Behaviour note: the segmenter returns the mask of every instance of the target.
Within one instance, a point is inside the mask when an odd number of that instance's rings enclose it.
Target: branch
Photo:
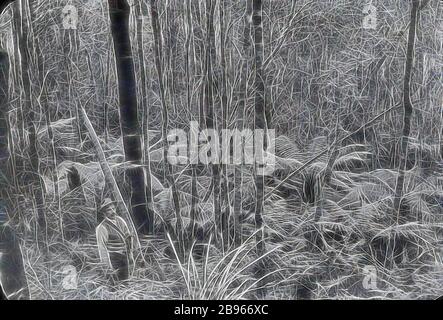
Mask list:
[[[91,123],[83,106],[80,106],[79,108],[84,119],[85,126],[87,129],[97,153],[99,159],[99,163],[103,173],[105,177],[106,182],[111,186],[114,198],[117,203],[119,210],[125,217],[128,222],[132,232],[136,240],[136,249],[141,247],[137,232],[131,216],[122,196],[120,191],[105,155],[100,143],[99,139]]]

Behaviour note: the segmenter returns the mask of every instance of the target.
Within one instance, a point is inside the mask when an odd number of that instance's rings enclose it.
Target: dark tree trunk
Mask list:
[[[411,121],[413,109],[410,94],[411,96],[411,87],[412,71],[414,63],[416,30],[418,22],[418,19],[420,0],[412,0],[412,4],[408,40],[404,82],[403,93],[403,105],[404,109],[403,122],[403,128],[401,137],[399,171],[396,186],[396,190],[394,202],[394,209],[398,218],[400,212],[401,200],[403,193],[405,174],[406,166],[408,158],[408,142],[411,129]]]
[[[111,24],[111,29],[113,40],[117,71],[120,111],[120,122],[126,162],[139,166],[127,170],[131,186],[131,207],[135,225],[137,230],[141,234],[146,235],[151,232],[153,223],[152,219],[147,212],[147,207],[144,172],[141,166],[142,155],[141,140],[141,132],[138,118],[136,81],[135,79],[134,66],[129,31],[129,20],[130,8],[127,0],[109,0],[109,5]]]

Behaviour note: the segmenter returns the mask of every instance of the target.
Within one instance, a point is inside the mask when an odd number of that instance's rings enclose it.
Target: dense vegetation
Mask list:
[[[24,276],[32,299],[172,299],[176,298],[227,299],[258,298],[280,299],[351,298],[433,298],[443,293],[443,148],[443,5],[439,0],[372,1],[373,8],[364,0],[243,0],[108,0],[17,0],[5,9],[0,18],[0,123],[1,183],[2,207],[22,249]],[[275,169],[271,175],[258,175],[255,166],[215,164],[172,165],[168,159],[168,135],[171,129],[182,129],[190,134],[190,121],[197,121],[199,129],[275,129]],[[94,231],[100,219],[97,215],[101,200],[107,196],[117,202],[117,209],[138,239],[138,258],[129,281],[111,284],[100,261]],[[73,223],[87,234],[80,240],[71,236]],[[76,288],[66,287],[66,276],[76,276]]]

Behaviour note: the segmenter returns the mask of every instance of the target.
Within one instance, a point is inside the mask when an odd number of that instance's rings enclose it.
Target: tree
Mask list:
[[[206,45],[205,70],[205,124],[207,129],[216,129],[217,125],[216,122],[216,118],[214,98],[213,64],[215,64],[215,31],[214,24],[215,4],[215,0],[207,0],[206,17],[207,28]],[[212,186],[214,210],[215,224],[218,232],[223,234],[221,210],[220,195],[220,168],[218,163],[211,163],[212,175]]]
[[[146,187],[144,171],[141,165],[142,157],[141,132],[138,117],[136,84],[134,66],[129,31],[129,20],[130,8],[127,0],[108,0],[111,25],[111,30],[113,41],[116,64],[118,84],[120,115],[120,124],[126,161],[133,165],[127,172],[130,180],[131,190],[131,207],[135,225],[137,230],[140,234],[147,235],[152,232],[153,217],[148,215],[146,203],[147,203],[145,185]]]
[[[248,97],[247,93],[248,89],[247,87],[249,75],[249,67],[251,39],[251,27],[250,18],[252,15],[252,0],[247,0],[243,30],[244,28],[243,39],[241,69],[241,76],[239,94],[239,105],[237,111],[237,120],[236,122],[238,130],[243,131],[247,105],[246,104]],[[242,173],[243,165],[237,166],[235,167],[234,178],[234,186],[235,190],[234,195],[234,203],[233,207],[234,213],[234,243],[237,245],[241,244],[242,240],[242,234],[240,217],[242,213],[242,194],[243,178]]]
[[[179,246],[182,245],[181,233],[183,230],[183,224],[180,212],[180,207],[177,189],[173,178],[171,165],[167,161],[167,148],[168,144],[167,137],[167,133],[169,121],[169,115],[168,106],[166,100],[166,93],[163,79],[162,54],[161,50],[162,46],[161,29],[159,21],[157,2],[156,0],[150,0],[151,22],[154,35],[154,56],[157,72],[162,110],[162,125],[163,155],[163,168],[166,180],[171,188],[172,194],[173,208],[174,206],[176,217],[176,230],[179,234]],[[178,248],[180,252],[183,253],[182,248]]]
[[[415,46],[416,32],[418,21],[418,19],[420,0],[412,0],[412,5],[410,17],[410,23],[407,48],[404,82],[403,87],[403,106],[404,110],[403,121],[403,125],[400,148],[400,154],[399,171],[396,184],[396,188],[394,202],[394,208],[398,221],[401,207],[401,200],[403,193],[405,174],[406,166],[408,158],[408,144],[411,127],[411,118],[413,109],[411,99],[411,87],[412,69],[414,64]]]
[[[258,171],[261,171],[260,165],[263,161],[258,162],[258,157],[263,157],[263,151],[266,150],[267,143],[266,142],[266,129],[265,92],[265,85],[263,71],[264,50],[263,35],[263,24],[262,20],[263,8],[262,0],[253,0],[253,5],[252,18],[254,34],[254,44],[255,54],[254,59],[255,81],[254,85],[255,93],[255,98],[254,102],[255,106],[254,128],[264,130],[262,145],[258,146],[256,142],[254,144],[254,154],[255,164],[253,168],[255,177],[255,190],[256,194],[255,211],[256,243],[256,252],[259,257],[263,256],[265,252],[264,232],[263,227],[264,196],[264,176]],[[263,278],[266,267],[265,262],[262,258],[257,266],[256,275],[256,279],[263,279],[257,282],[260,289],[258,293],[261,297],[266,294],[264,287]],[[257,132],[254,137],[254,140],[258,139]]]
[[[143,162],[146,172],[146,183],[147,205],[147,210],[149,218],[152,222],[154,218],[153,203],[153,198],[151,176],[151,168],[149,150],[149,136],[148,131],[149,121],[148,98],[147,100],[148,92],[148,81],[144,56],[144,51],[143,47],[144,43],[144,36],[143,23],[137,18],[137,38],[138,50],[137,50],[139,65],[139,69],[141,80],[141,88],[140,111],[142,118],[142,126],[143,150]],[[135,6],[136,17],[142,17],[143,7],[143,1],[139,1],[139,5]],[[153,223],[150,226],[150,233],[154,233]]]
[[[262,0],[253,0],[253,9],[252,18],[254,30],[254,42],[255,54],[254,59],[255,81],[255,112],[254,125],[255,129],[259,129],[266,130],[265,99],[265,92],[263,72],[264,46],[263,41],[262,5]],[[256,198],[255,209],[255,219],[256,229],[259,230],[263,227],[263,220],[262,216],[264,208],[264,176],[257,173],[258,166],[256,162],[255,177]],[[264,253],[263,231],[258,231],[257,236],[257,248],[260,255]],[[266,149],[266,143],[265,142],[262,149]],[[264,136],[264,142],[266,139],[266,133]],[[256,155],[257,157],[257,150],[255,150]]]
[[[192,62],[196,62],[191,60],[192,54],[191,56],[193,45],[192,39],[193,35],[192,7],[191,0],[186,0],[185,7],[185,11],[186,19],[184,19],[185,28],[186,32],[185,51],[186,94],[187,108],[192,111],[192,83],[191,76],[193,75],[192,71],[196,72],[194,67],[192,70]],[[193,240],[195,236],[195,222],[197,217],[198,211],[198,204],[197,181],[197,172],[198,166],[191,161],[191,206],[190,217],[192,226],[191,227],[191,235]],[[191,132],[190,135],[198,135],[198,132]]]
[[[222,119],[222,129],[226,131],[228,123],[228,106],[227,85],[226,48],[226,28],[225,24],[226,4],[226,0],[219,0],[220,40],[220,57],[221,79],[221,84],[219,85],[221,93]],[[220,197],[220,207],[224,202],[225,206],[225,210],[221,214],[221,224],[223,244],[228,247],[229,243],[229,228],[230,230],[229,221],[230,211],[229,186],[227,165],[223,164],[221,169],[222,173],[222,181]]]

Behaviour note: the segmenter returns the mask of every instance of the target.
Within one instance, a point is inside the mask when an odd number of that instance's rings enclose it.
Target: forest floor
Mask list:
[[[252,212],[246,213],[243,223],[244,243],[239,247],[223,251],[211,237],[201,244],[207,249],[197,258],[197,246],[188,249],[195,254],[188,254],[185,262],[179,262],[168,237],[164,235],[150,240],[141,240],[147,263],[137,267],[128,281],[113,284],[99,260],[95,237],[91,235],[84,243],[61,242],[58,235],[49,240],[49,255],[43,253],[29,236],[23,246],[26,273],[33,299],[257,299],[258,283],[266,285],[265,298],[270,299],[432,299],[443,295],[443,172],[441,166],[424,169],[414,166],[406,172],[405,189],[401,214],[394,214],[393,203],[397,171],[392,169],[369,169],[366,151],[349,152],[349,148],[340,153],[334,164],[330,183],[323,188],[320,199],[310,176],[326,166],[327,158],[321,159],[282,184],[278,177],[284,167],[297,167],[305,159],[278,158],[279,169],[266,189],[267,193],[280,184],[279,190],[267,199],[264,213],[266,254],[258,259],[255,253],[254,221]],[[253,197],[253,180],[245,174],[243,190],[245,204]],[[199,203],[203,219],[210,220],[213,213],[210,197],[207,203]],[[161,191],[156,198],[156,214],[165,216],[163,199]],[[264,263],[266,272],[263,281],[258,282],[255,275],[259,261]],[[82,167],[98,172],[98,165],[92,163]],[[199,179],[201,191],[207,189],[204,177]],[[85,174],[91,181],[95,181],[93,175]],[[186,183],[178,181],[181,191]],[[303,155],[308,159],[312,154]]]

